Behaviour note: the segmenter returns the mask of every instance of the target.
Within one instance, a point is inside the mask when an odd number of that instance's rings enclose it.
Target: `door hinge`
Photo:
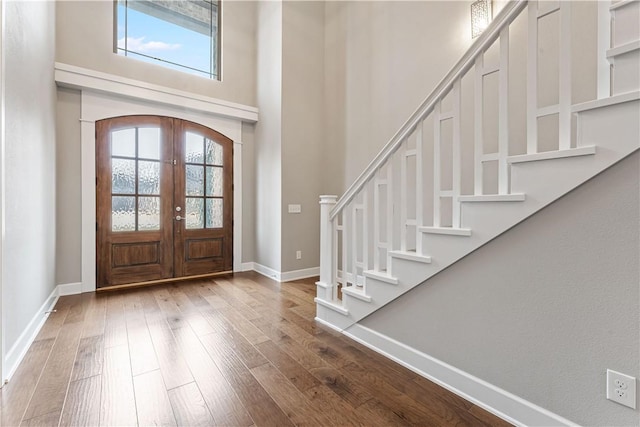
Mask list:
[[[96,231],[98,231],[98,223],[97,221],[95,225]]]
[[[95,178],[96,186],[98,186],[98,177]]]

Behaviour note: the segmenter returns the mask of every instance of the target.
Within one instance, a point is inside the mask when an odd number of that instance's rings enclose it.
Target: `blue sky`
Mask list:
[[[139,12],[129,9],[127,19],[128,30],[127,37],[128,50],[201,70],[205,75],[209,74],[211,57],[210,38],[204,35]],[[124,47],[125,29],[125,5],[118,4],[118,31],[117,38],[119,47]],[[176,67],[163,63],[166,66],[188,72],[192,72],[200,75],[204,75],[181,67]],[[136,55],[131,56],[151,62],[157,63],[159,62]]]

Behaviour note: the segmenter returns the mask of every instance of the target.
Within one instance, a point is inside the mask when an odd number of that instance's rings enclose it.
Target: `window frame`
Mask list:
[[[161,67],[215,81],[222,81],[222,43],[223,45],[222,24],[223,0],[216,0],[217,14],[217,27],[216,42],[211,44],[211,49],[215,49],[215,54],[211,54],[212,61],[211,68],[211,72],[207,72],[191,67],[132,51],[133,55],[127,55],[128,50],[124,50],[124,54],[119,54],[118,41],[118,6],[119,0],[113,0],[113,53],[120,56],[136,59],[136,55],[151,59],[153,61],[145,61],[138,59],[138,61],[161,66]],[[202,74],[208,74],[208,77],[192,73],[186,70],[192,70]],[[163,64],[170,64],[180,68],[167,67]],[[125,39],[127,36],[125,28]]]

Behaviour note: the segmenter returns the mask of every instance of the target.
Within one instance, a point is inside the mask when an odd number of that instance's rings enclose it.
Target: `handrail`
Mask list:
[[[364,170],[338,201],[330,214],[330,220],[333,220],[336,216],[357,194],[374,175],[379,168],[387,161],[404,140],[426,116],[430,113],[437,101],[444,97],[455,81],[466,73],[474,63],[476,57],[484,52],[498,37],[502,28],[512,22],[529,3],[525,0],[511,0],[504,7],[483,33],[473,44],[436,87],[432,93],[428,96]]]

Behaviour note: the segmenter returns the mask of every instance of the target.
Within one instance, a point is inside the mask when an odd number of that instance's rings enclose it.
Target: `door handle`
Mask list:
[[[182,217],[179,215],[178,214],[175,218],[176,221],[178,221],[182,220]]]

